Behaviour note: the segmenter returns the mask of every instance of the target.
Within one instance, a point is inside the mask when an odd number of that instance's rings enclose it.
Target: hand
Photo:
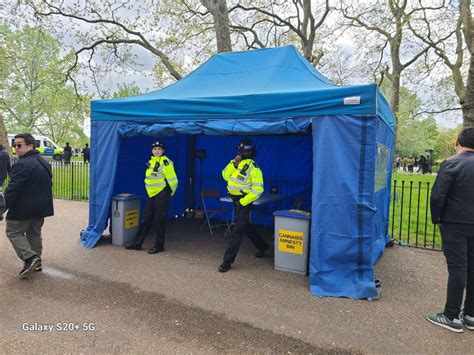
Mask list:
[[[236,168],[242,159],[240,155],[236,155],[238,156],[235,156],[234,161],[233,159],[234,165]]]

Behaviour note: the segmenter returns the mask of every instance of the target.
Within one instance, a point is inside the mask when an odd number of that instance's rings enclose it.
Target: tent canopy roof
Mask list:
[[[395,119],[388,105],[375,84],[355,86],[339,86],[333,84],[313,67],[293,46],[238,52],[230,52],[214,55],[206,62],[181,80],[165,88],[147,94],[119,99],[93,101],[91,105],[91,120],[137,121],[142,122],[173,122],[179,120],[240,119],[265,119],[299,117],[308,117],[331,114],[378,115],[391,127],[395,127]]]

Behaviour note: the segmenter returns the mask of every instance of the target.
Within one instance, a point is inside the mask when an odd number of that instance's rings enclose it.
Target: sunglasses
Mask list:
[[[24,143],[16,143],[18,144],[13,144],[13,147],[18,148],[22,148],[20,147],[25,146],[28,144]]]

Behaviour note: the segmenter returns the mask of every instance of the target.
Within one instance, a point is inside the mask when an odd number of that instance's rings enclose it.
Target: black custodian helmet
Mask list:
[[[251,141],[247,139],[242,139],[244,140],[241,140],[237,148],[238,153],[243,156],[243,157],[252,158],[256,155],[256,151]]]
[[[157,141],[153,143],[151,147],[152,150],[155,147],[159,147],[163,149],[164,151],[165,149],[165,145],[162,143],[158,141]]]

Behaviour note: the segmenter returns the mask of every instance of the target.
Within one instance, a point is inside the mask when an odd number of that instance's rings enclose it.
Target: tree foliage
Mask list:
[[[441,130],[437,137],[436,143],[434,147],[435,155],[435,159],[439,160],[443,160],[455,154],[454,144],[458,135],[462,128],[461,126],[454,128]]]
[[[421,101],[417,95],[406,88],[402,87],[400,90],[400,105],[398,118],[396,156],[415,156],[426,155],[426,150],[433,148],[436,144],[438,133],[436,122],[432,116],[424,117],[415,115],[421,105]],[[388,82],[381,86],[382,91],[388,96],[390,95],[391,86]]]
[[[133,84],[128,84],[130,85],[124,84],[120,84],[118,90],[113,93],[112,96],[113,99],[128,97],[132,96],[136,96],[141,94],[141,91],[139,87]]]
[[[64,73],[71,60],[71,56],[67,54],[61,54],[61,48],[55,39],[39,28],[26,27],[20,31],[10,31],[8,27],[2,25],[1,29],[2,47],[1,57],[3,78],[2,83],[2,99],[0,103],[0,111],[4,118],[7,130],[13,132],[29,132],[42,134],[50,137],[57,142],[72,138],[76,135],[83,135],[81,127],[86,113],[85,109],[86,99],[77,96],[72,87],[66,83]]]

